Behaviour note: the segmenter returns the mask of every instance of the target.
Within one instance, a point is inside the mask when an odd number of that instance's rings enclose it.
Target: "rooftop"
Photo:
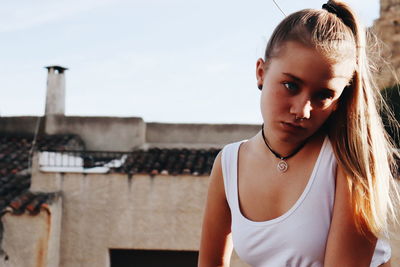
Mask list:
[[[28,207],[28,211],[34,212],[39,208],[40,204],[45,202],[49,196],[45,194],[29,192],[31,178],[30,169],[30,156],[32,152],[33,142],[33,135],[23,134],[17,134],[13,135],[4,135],[0,136],[0,213],[9,205],[16,212],[20,212],[22,208]],[[52,136],[43,136],[37,139],[36,147],[42,150],[49,149],[63,151],[74,148],[82,148],[83,144],[79,137],[72,135],[56,135]],[[30,205],[33,205],[33,209],[29,209]]]
[[[41,151],[40,166],[43,171],[64,172],[83,172],[121,173],[131,176],[136,174],[159,175],[182,175],[205,176],[209,175],[215,158],[220,149],[209,148],[205,149],[171,148],[162,148],[136,149],[130,152],[119,152],[87,151],[80,136],[68,134],[39,136],[35,145],[33,135],[25,134],[10,134],[0,136],[0,211],[9,210],[15,213],[20,213],[26,210],[33,214],[37,213],[42,205],[44,205],[53,198],[55,194],[29,192],[31,182],[30,161],[33,150]]]

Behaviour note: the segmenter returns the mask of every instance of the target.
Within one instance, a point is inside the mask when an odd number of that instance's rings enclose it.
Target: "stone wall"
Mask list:
[[[377,78],[380,88],[391,86],[399,82],[400,74],[400,0],[380,0],[380,18],[376,20],[372,28],[372,29],[383,42],[382,49],[382,57],[389,65],[382,63],[379,67],[380,71]]]

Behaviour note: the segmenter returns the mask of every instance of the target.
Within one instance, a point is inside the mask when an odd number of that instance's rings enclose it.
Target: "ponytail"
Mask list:
[[[356,65],[352,81],[341,98],[338,110],[334,114],[334,119],[330,121],[330,135],[338,162],[345,172],[351,194],[353,212],[356,225],[359,231],[364,234],[370,232],[378,236],[383,232],[388,233],[388,221],[396,221],[396,208],[400,199],[394,178],[397,168],[395,158],[396,151],[388,135],[385,130],[378,110],[385,105],[371,74],[370,65],[366,52],[366,31],[359,22],[354,13],[346,4],[338,1],[331,0],[326,4],[335,8],[338,12],[336,14],[353,33],[356,49]]]

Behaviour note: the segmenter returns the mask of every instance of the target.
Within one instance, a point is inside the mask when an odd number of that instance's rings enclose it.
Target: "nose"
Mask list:
[[[312,108],[311,101],[310,99],[296,99],[291,106],[290,111],[290,113],[294,115],[296,118],[300,118],[309,119],[310,117]]]

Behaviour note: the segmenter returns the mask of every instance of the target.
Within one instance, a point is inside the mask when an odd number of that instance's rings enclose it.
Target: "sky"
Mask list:
[[[273,29],[285,17],[271,0],[238,1],[234,0],[90,0],[0,0],[0,39],[1,43],[0,58],[0,116],[44,115],[45,105],[47,71],[44,67],[51,65],[58,65],[69,68],[66,72],[66,116],[100,116],[141,117],[147,122],[204,123],[242,123],[257,124],[262,122],[259,107],[259,91],[256,86],[255,71],[256,60],[263,56],[264,48]],[[370,26],[379,16],[379,0],[348,0],[349,4],[354,8],[365,25]],[[286,0],[275,0],[286,14],[305,8],[320,8],[325,1],[309,0],[300,1]]]

